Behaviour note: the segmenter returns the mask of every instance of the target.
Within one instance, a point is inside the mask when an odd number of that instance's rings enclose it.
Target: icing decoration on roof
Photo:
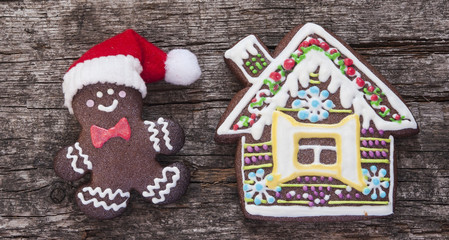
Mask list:
[[[225,57],[235,63],[248,81],[252,85],[218,129],[217,133],[221,135],[251,133],[254,139],[260,139],[263,129],[272,123],[271,114],[279,107],[285,107],[289,97],[298,97],[299,88],[308,88],[310,84],[330,82],[327,90],[334,95],[339,89],[340,103],[345,109],[353,108],[355,113],[363,117],[362,128],[368,128],[371,122],[379,129],[387,131],[394,131],[406,129],[416,129],[417,125],[410,111],[395,93],[358,59],[340,42],[318,25],[308,23],[301,28],[278,56],[274,58],[269,54],[255,36],[251,35],[243,39],[225,53]],[[261,54],[270,62],[257,77],[250,76],[244,67],[245,61],[251,55]],[[240,116],[247,105],[249,113],[256,114],[251,116]],[[319,70],[316,74],[317,80],[310,80],[311,75],[319,66]],[[393,109],[382,103],[387,100]],[[319,35],[319,39],[309,37],[313,34]],[[361,79],[363,75],[367,77],[368,81]],[[340,59],[343,54],[346,58]],[[257,51],[256,46],[261,51]]]

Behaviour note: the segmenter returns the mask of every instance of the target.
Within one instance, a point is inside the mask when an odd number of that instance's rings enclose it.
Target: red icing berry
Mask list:
[[[401,115],[395,114],[394,118],[396,119],[394,120],[400,120],[401,117],[399,116]]]
[[[325,42],[321,42],[319,45],[323,50],[327,51],[329,49],[329,45]]]
[[[257,102],[257,100],[258,99],[254,98],[250,101],[254,103],[255,102]]]
[[[284,62],[284,67],[286,70],[290,70],[294,67],[295,63],[296,62],[292,59],[286,59]]]
[[[367,90],[370,92],[373,92],[374,90],[374,86],[369,86]]]
[[[371,95],[371,101],[377,101],[378,100],[378,96],[376,95]]]
[[[274,91],[278,90],[279,86],[280,85],[277,85],[273,87],[273,89]]]
[[[363,87],[365,85],[365,81],[363,79],[359,77],[356,78],[356,83],[359,87]]]
[[[385,113],[386,109],[385,107],[381,107],[380,109],[383,113],[384,111]]]
[[[351,66],[353,64],[353,60],[349,58],[345,58],[347,59],[344,59],[344,64],[347,66]]]
[[[275,81],[276,81],[276,82],[281,80],[281,74],[278,72],[273,72],[268,76]]]
[[[333,54],[338,52],[337,49],[333,48],[335,49],[331,49],[330,52],[330,54]]]
[[[346,71],[346,73],[350,76],[356,75],[355,74],[355,69],[351,67],[348,67]]]
[[[254,120],[250,120],[249,122],[251,127],[255,122]]]
[[[233,125],[233,130],[238,130],[239,126],[236,124]]]
[[[251,113],[251,119],[255,119],[256,117],[257,116],[253,113],[252,115]]]
[[[319,45],[320,43],[321,42],[317,39],[313,38],[309,40],[309,43],[312,45]]]
[[[258,95],[261,97],[265,96],[265,94],[266,93],[262,92]]]
[[[304,41],[299,45],[299,49],[298,47],[299,51],[301,47],[306,47],[310,46],[310,43],[308,41]]]

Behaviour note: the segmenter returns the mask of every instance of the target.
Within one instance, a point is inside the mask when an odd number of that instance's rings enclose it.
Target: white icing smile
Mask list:
[[[118,104],[118,100],[114,99],[112,104],[109,106],[105,107],[105,106],[101,104],[98,106],[98,110],[106,112],[111,112],[115,110]]]

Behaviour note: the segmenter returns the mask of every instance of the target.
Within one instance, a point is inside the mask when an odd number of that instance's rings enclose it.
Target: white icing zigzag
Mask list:
[[[82,153],[82,149],[79,145],[79,142],[76,142],[75,144],[75,148],[78,150],[79,154],[83,159],[83,163],[86,165],[89,170],[93,169],[92,168],[92,164],[90,160],[88,159],[88,155]]]
[[[169,133],[168,129],[167,131],[168,122],[165,122],[163,118],[162,117],[158,119],[157,123],[163,125],[162,130],[163,134],[164,132],[164,137],[166,147],[170,150],[174,149],[173,148],[173,147],[170,143],[170,138],[168,137]]]
[[[72,155],[73,151],[73,147],[72,146],[68,147],[68,151],[65,158],[72,159],[71,166],[74,171],[78,173],[83,174],[84,172],[84,170],[76,166],[78,158],[78,156],[76,155]],[[82,153],[82,149],[79,145],[79,141],[75,143],[75,148],[78,150],[79,154],[83,159],[83,162],[87,167],[90,171],[92,169],[92,165],[91,161],[88,160],[88,155]]]
[[[154,190],[156,190],[160,189],[160,183],[164,183],[167,182],[167,171],[175,173],[172,177],[173,182],[166,185],[166,189],[162,191],[159,192],[160,198],[153,198],[152,201],[155,204],[165,201],[165,195],[169,194],[171,188],[175,187],[177,182],[180,178],[180,172],[178,168],[174,167],[165,167],[163,170],[162,175],[163,173],[163,178],[155,178],[154,181],[154,185],[148,185],[147,187],[148,191],[149,192],[145,191],[141,194],[145,197],[151,197],[155,196],[155,194]]]
[[[86,201],[82,193],[78,193],[78,198],[81,200],[82,204],[87,205],[91,203],[93,203],[94,207],[98,208],[98,207],[102,206],[105,210],[109,210],[108,211],[112,209],[117,212],[120,208],[124,208],[128,205],[126,203],[128,199],[125,200],[125,201],[118,205],[115,203],[109,205],[104,201],[99,201],[95,198],[90,199]]]
[[[130,197],[130,193],[128,192],[124,192],[120,189],[118,189],[113,193],[111,189],[109,188],[108,188],[103,191],[102,191],[100,187],[96,187],[94,190],[92,187],[85,187],[81,190],[84,192],[90,192],[88,193],[92,196],[95,196],[97,193],[101,198],[105,198],[106,195],[108,195],[109,200],[114,200],[117,195],[120,194],[121,197]]]
[[[158,130],[154,128],[156,124],[154,122],[150,121],[144,121],[145,126],[146,125],[150,125],[148,129],[148,132],[152,132],[153,133],[150,137],[150,141],[154,142],[153,143],[153,148],[157,151],[155,152],[160,152],[159,142],[160,140],[156,137],[159,132]]]

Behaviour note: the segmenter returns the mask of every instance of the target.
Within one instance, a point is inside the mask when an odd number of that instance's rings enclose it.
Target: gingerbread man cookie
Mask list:
[[[142,100],[146,94],[146,84],[164,79],[168,82],[185,85],[190,84],[200,77],[201,72],[196,57],[190,51],[177,49],[166,54],[132,30],[128,30],[93,47],[72,65],[64,77],[63,89],[65,97],[65,104],[78,120],[82,127],[78,141],[60,150],[54,161],[54,167],[57,175],[68,181],[75,181],[91,171],[91,182],[79,188],[75,196],[80,209],[89,216],[101,219],[108,219],[120,215],[126,208],[132,190],[136,190],[147,200],[155,204],[165,204],[173,202],[183,195],[189,183],[190,175],[189,170],[181,162],[163,167],[156,161],[157,154],[176,154],[184,145],[184,134],[182,129],[176,122],[161,117],[153,121],[145,121],[141,120],[142,110]]]

